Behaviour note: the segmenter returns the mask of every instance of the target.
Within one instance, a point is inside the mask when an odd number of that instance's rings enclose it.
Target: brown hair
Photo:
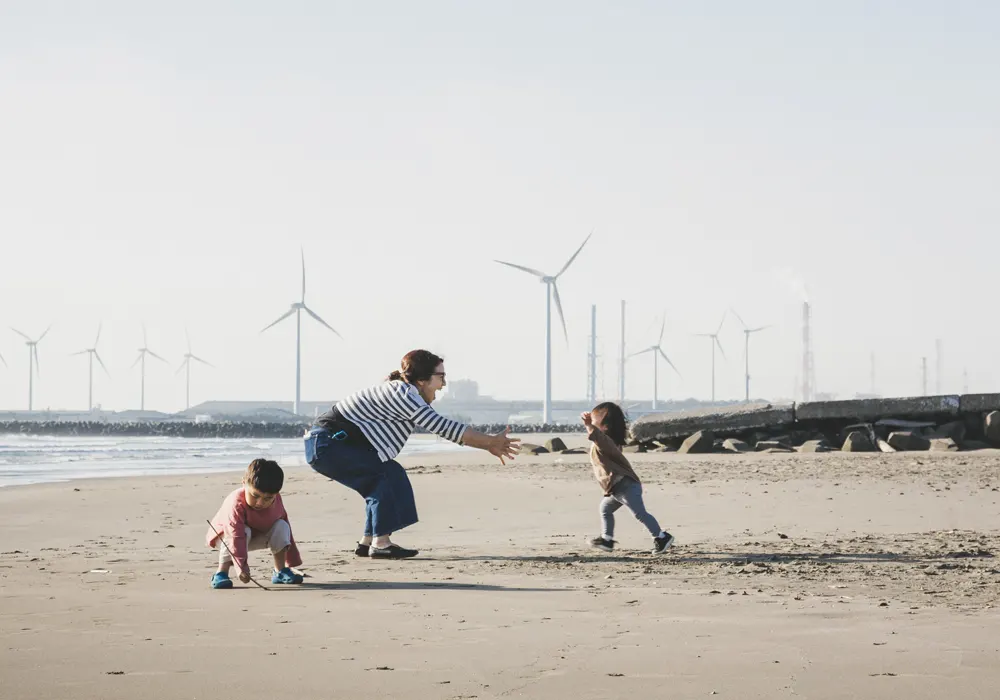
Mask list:
[[[417,381],[425,381],[431,378],[439,365],[443,362],[443,358],[429,351],[421,349],[417,349],[409,352],[401,359],[401,370],[396,370],[389,374],[385,381],[401,380],[411,384]]]
[[[246,469],[244,477],[246,483],[262,493],[269,494],[278,494],[283,486],[283,472],[276,461],[259,458],[252,461]]]
[[[617,446],[625,446],[627,439],[627,420],[624,412],[618,404],[611,402],[605,402],[597,405],[591,411],[592,415],[603,423],[606,433]]]

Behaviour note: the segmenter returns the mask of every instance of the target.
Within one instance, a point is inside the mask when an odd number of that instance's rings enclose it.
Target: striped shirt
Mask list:
[[[358,427],[375,449],[383,463],[397,456],[417,425],[452,442],[460,443],[468,425],[440,416],[423,398],[416,387],[399,380],[393,380],[355,393],[339,401],[336,405],[337,409],[345,418]]]

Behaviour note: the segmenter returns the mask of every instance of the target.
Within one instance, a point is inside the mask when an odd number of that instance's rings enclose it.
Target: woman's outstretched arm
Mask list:
[[[503,432],[493,435],[480,432],[471,428],[466,429],[461,439],[462,444],[487,451],[500,459],[501,463],[505,465],[505,459],[513,459],[520,450],[520,439],[508,437],[509,426]]]

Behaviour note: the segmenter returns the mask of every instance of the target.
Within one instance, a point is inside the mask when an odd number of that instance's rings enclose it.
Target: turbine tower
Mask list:
[[[201,358],[194,355],[191,350],[191,344],[189,335],[187,329],[185,329],[185,335],[187,343],[187,353],[184,354],[182,363],[175,374],[179,374],[181,370],[186,370],[185,382],[186,388],[185,411],[190,408],[190,372],[192,360],[199,362],[209,367],[214,367],[212,364]]]
[[[718,337],[725,320],[726,315],[725,312],[715,333],[709,333],[695,334],[700,337],[707,337],[711,339],[712,360],[711,399],[714,404],[715,398],[715,354],[716,346],[725,360],[725,354]]]
[[[342,339],[344,338],[331,326],[308,307],[305,302],[306,284],[304,253],[300,248],[302,279],[300,302],[292,303],[289,310],[273,322],[261,330],[262,333],[294,314],[296,318],[296,360],[295,383],[295,397],[293,407],[293,413],[299,414],[301,394],[301,312],[304,311],[314,319]]]
[[[106,374],[110,379],[110,374],[100,357],[97,350],[97,346],[101,333],[102,324],[99,324],[96,338],[91,348],[72,353],[73,356],[89,354],[88,371],[88,411],[93,411],[93,366],[95,357]]]
[[[671,361],[662,348],[662,343],[665,326],[665,314],[664,316],[657,344],[632,354],[630,357],[634,357],[646,353],[652,353],[654,358],[653,369],[653,382],[654,386],[652,406],[652,410],[657,410],[658,390],[658,358],[661,357],[666,361],[679,377],[681,376],[675,365]]]
[[[554,297],[557,310],[564,333],[564,337],[568,344],[568,335],[556,281],[569,267],[582,250],[592,235],[592,231],[559,272],[551,276],[537,270],[519,265],[495,259],[497,263],[526,272],[540,279],[546,286],[546,320],[545,343],[545,389],[543,409],[543,423],[552,424],[551,393],[551,304]]]
[[[750,399],[750,381],[751,377],[749,367],[749,341],[752,334],[763,330],[771,326],[766,325],[761,327],[751,328],[748,326],[734,309],[730,309],[743,327],[743,332],[745,336],[745,402],[749,403]]]
[[[143,339],[143,347],[138,349],[138,355],[134,363],[130,368],[134,368],[136,364],[141,364],[140,371],[140,411],[144,411],[145,401],[145,359],[147,354],[165,363],[166,360],[149,349],[145,324],[142,325]]]
[[[37,339],[33,340],[23,332],[13,328],[10,329],[25,339],[29,352],[29,386],[28,409],[29,411],[33,410],[33,380],[36,373],[40,375],[40,368],[37,350],[37,345],[45,336],[51,327],[51,324]]]

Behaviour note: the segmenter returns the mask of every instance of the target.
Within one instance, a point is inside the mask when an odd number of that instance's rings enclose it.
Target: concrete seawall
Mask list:
[[[641,417],[631,426],[632,441],[639,443],[656,441],[668,446],[676,446],[678,441],[700,431],[710,433],[713,438],[763,438],[768,435],[796,434],[798,438],[825,438],[832,442],[842,439],[844,431],[852,427],[866,427],[870,432],[875,427],[887,428],[930,430],[939,425],[960,422],[966,425],[962,435],[979,440],[984,438],[986,416],[994,411],[1000,411],[1000,394],[972,394],[814,402],[778,405],[767,403],[757,403],[687,412],[652,414]]]

